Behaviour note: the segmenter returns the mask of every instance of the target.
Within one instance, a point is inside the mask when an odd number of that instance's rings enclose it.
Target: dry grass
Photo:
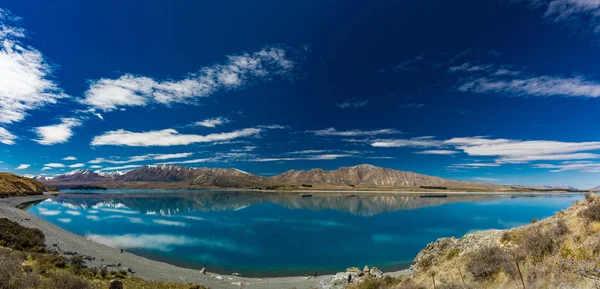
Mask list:
[[[426,264],[421,271],[410,276],[397,279],[398,285],[390,288],[433,288],[433,274],[436,281],[436,288],[523,288],[523,283],[527,289],[544,288],[570,288],[595,289],[600,288],[600,198],[589,195],[584,201],[575,203],[569,209],[559,212],[555,216],[521,227],[505,231],[501,234],[489,235],[495,237],[488,240],[489,246],[470,252],[461,251],[473,245],[470,243],[464,247],[453,247],[445,249],[436,258],[423,260]],[[388,288],[382,286],[369,288]]]
[[[12,197],[17,196],[40,195],[44,192],[55,191],[59,191],[56,189],[48,186],[36,180],[31,179],[23,177],[8,173],[4,173],[0,172],[0,198]]]

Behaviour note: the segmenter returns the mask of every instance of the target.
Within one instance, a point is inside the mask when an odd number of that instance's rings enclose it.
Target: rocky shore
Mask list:
[[[383,273],[375,268],[365,272],[357,268],[349,268],[350,273],[345,272],[334,275],[267,278],[247,278],[237,275],[224,275],[179,267],[161,262],[151,260],[110,247],[92,241],[64,230],[17,207],[22,204],[52,198],[51,194],[35,196],[19,197],[0,199],[0,218],[6,218],[27,227],[40,229],[46,235],[46,244],[48,248],[55,250],[64,255],[81,255],[89,266],[125,269],[131,274],[147,280],[175,282],[182,282],[200,284],[215,289],[232,288],[280,289],[290,288],[303,289],[316,288],[331,289],[344,288],[347,283],[347,274],[354,274],[353,278],[358,282],[366,273],[373,276],[382,277]],[[407,273],[407,271],[389,273],[394,276]]]

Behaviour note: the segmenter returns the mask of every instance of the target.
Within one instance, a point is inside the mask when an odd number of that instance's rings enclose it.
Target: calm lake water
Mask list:
[[[196,268],[206,267],[209,271],[221,273],[238,272],[246,276],[279,276],[307,274],[317,271],[321,274],[337,272],[349,267],[375,266],[385,271],[408,268],[416,254],[427,244],[441,237],[459,237],[476,230],[509,228],[529,223],[534,218],[545,218],[583,198],[581,195],[549,195],[534,197],[486,196],[479,195],[441,198],[421,198],[417,196],[312,196],[265,194],[251,192],[113,191],[102,191],[95,194],[65,194],[30,207],[28,211],[72,232],[104,244],[150,258],[185,267]]]

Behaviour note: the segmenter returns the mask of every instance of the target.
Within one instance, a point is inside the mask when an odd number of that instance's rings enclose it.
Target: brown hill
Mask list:
[[[291,170],[268,179],[274,183],[285,184],[308,184],[369,186],[384,187],[407,187],[434,186],[451,187],[480,186],[497,186],[495,185],[474,183],[462,182],[409,172],[401,171],[385,168],[378,167],[371,165],[364,164],[351,167],[344,167],[331,171],[326,171],[322,169],[300,170]]]
[[[57,189],[44,184],[36,180],[19,176],[13,174],[7,173],[0,173],[0,197],[26,196],[27,195],[40,195],[45,192],[58,191]]]

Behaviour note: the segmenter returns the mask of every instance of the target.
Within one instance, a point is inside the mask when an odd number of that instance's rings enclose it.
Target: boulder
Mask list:
[[[242,287],[242,283],[240,282],[235,282],[231,283],[232,285],[237,286],[241,288]]]
[[[370,268],[367,266],[365,266],[363,270],[364,271],[362,272],[366,274],[370,272]]]
[[[206,268],[203,268],[199,271],[203,274],[206,274]]]
[[[214,278],[218,280],[223,280],[223,277],[219,275],[214,277]]]
[[[123,289],[123,285],[121,281],[116,280],[112,280],[111,282],[110,280],[110,285],[109,289]]]
[[[376,278],[383,278],[383,272],[377,268],[375,267],[373,267],[369,272],[370,276]]]

